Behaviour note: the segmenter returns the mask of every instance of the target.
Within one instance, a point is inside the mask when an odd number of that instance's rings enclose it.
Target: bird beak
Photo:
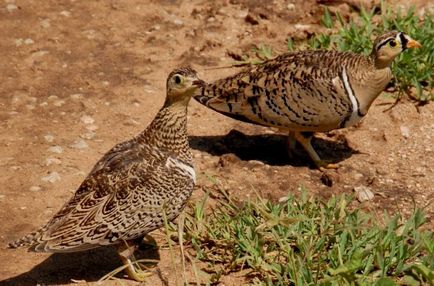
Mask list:
[[[422,46],[418,41],[411,39],[407,42],[406,47],[409,48],[421,48]]]
[[[203,87],[205,84],[206,83],[202,80],[198,79],[196,81],[195,79],[192,83],[192,85],[199,87]]]

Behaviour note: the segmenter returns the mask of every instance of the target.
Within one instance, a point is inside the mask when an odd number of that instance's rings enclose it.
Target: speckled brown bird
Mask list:
[[[133,279],[141,281],[148,275],[133,262],[133,254],[135,247],[147,233],[163,226],[165,215],[169,222],[176,218],[183,209],[193,190],[195,182],[195,173],[187,135],[187,105],[192,95],[203,82],[197,76],[194,70],[188,67],[173,70],[167,78],[167,95],[164,105],[150,125],[141,133],[129,141],[118,144],[100,159],[73,196],[49,222],[39,230],[10,244],[12,248],[27,246],[33,251],[42,252],[76,252],[107,245],[115,245],[122,260],[127,266],[127,273]]]
[[[392,31],[379,36],[375,41],[373,45],[372,53],[368,56],[348,52],[326,51],[321,50],[290,52],[242,71],[234,75],[206,85],[197,91],[194,98],[205,106],[233,118],[256,124],[275,127],[289,131],[289,149],[291,150],[298,140],[319,168],[335,168],[336,165],[323,162],[310,144],[314,132],[324,132],[353,125],[361,120],[367,113],[370,106],[375,99],[385,88],[393,76],[390,67],[395,57],[408,48],[421,47],[419,43],[402,32]]]

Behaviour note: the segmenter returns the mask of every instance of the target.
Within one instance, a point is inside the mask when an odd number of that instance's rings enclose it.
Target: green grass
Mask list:
[[[207,196],[192,207],[184,222],[184,235],[185,245],[193,249],[197,259],[203,262],[202,270],[208,273],[210,283],[217,283],[222,275],[243,270],[249,273],[245,277],[249,284],[258,285],[434,285],[434,232],[419,230],[425,223],[423,212],[417,209],[406,222],[398,215],[391,218],[384,216],[384,226],[379,224],[377,219],[357,209],[353,210],[348,207],[352,200],[344,196],[331,199],[327,202],[307,197],[306,193],[302,193],[301,197],[289,196],[285,202],[275,203],[261,199],[242,202],[235,201],[226,195],[226,199],[220,200],[211,212],[207,207]]]
[[[306,42],[294,42],[288,38],[287,46],[289,51],[304,49],[333,49],[341,51],[352,51],[359,53],[371,54],[373,38],[386,31],[395,30],[403,31],[421,43],[423,47],[419,49],[410,50],[403,53],[394,62],[392,68],[395,79],[395,87],[398,97],[404,94],[408,94],[413,98],[422,102],[434,100],[434,84],[433,80],[434,62],[434,15],[426,13],[422,19],[416,16],[414,8],[404,12],[394,10],[383,3],[381,7],[380,17],[374,20],[375,12],[361,10],[359,16],[347,22],[338,14],[333,18],[326,8],[321,24],[329,30],[329,34],[317,34]],[[271,49],[262,44],[254,51],[260,60],[251,60],[245,57],[244,62],[257,63],[271,56]],[[410,92],[413,87],[416,92]]]

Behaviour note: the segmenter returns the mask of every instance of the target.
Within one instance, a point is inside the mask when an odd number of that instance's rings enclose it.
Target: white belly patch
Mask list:
[[[182,173],[188,176],[196,183],[196,176],[195,171],[193,167],[185,163],[178,159],[171,157],[169,157],[166,162],[165,166],[168,168],[175,168],[179,169]]]

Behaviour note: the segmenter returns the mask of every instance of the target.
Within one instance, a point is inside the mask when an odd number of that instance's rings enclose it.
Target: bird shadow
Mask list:
[[[6,280],[0,281],[0,285],[5,286],[16,286],[51,285],[68,284],[72,281],[82,281],[91,282],[98,281],[100,278],[123,265],[117,254],[116,250],[112,247],[102,247],[97,249],[87,251],[70,253],[55,253],[29,271]],[[140,249],[135,252],[136,259],[147,258],[145,259],[160,260],[158,250],[154,248],[148,248],[146,249]],[[123,271],[114,276],[118,278],[123,277]]]
[[[289,165],[298,167],[303,166],[315,167],[312,161],[302,147],[297,144],[296,149],[296,155],[291,158],[287,152],[288,148],[287,139],[287,135],[273,134],[247,135],[237,130],[231,130],[228,134],[221,136],[189,136],[190,147],[196,150],[208,153],[214,156],[221,156],[225,154],[234,154],[242,161],[256,160],[272,166],[282,166]],[[342,135],[338,140],[315,138],[311,141],[314,148],[322,159],[336,163],[360,152],[350,147]]]

